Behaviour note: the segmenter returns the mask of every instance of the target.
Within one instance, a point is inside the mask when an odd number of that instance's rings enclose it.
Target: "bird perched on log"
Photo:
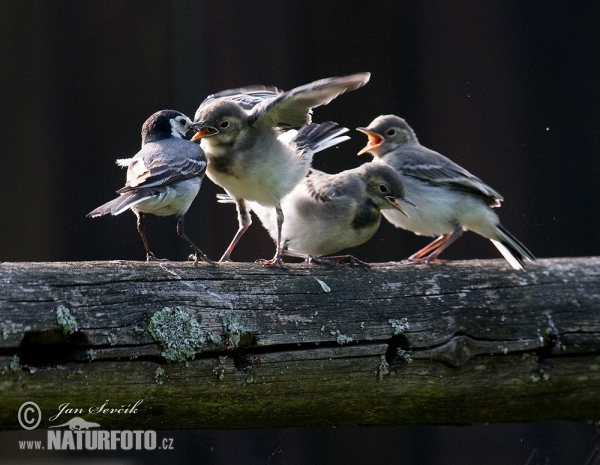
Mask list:
[[[312,108],[327,104],[342,93],[362,87],[370,79],[370,73],[361,73],[348,76],[323,79],[284,92],[274,87],[254,86],[228,90],[209,96],[202,102],[195,115],[194,127],[198,132],[191,140],[200,140],[208,159],[207,176],[223,188],[236,201],[239,229],[220,261],[230,261],[231,254],[240,238],[251,224],[245,200],[254,201],[266,207],[271,207],[276,213],[277,223],[279,232],[285,219],[279,201],[307,175],[311,164],[313,151],[299,149],[295,144],[279,138],[283,130],[311,123]],[[282,267],[281,252],[281,242],[278,238],[276,242],[276,252],[273,260],[262,260],[263,264]]]
[[[535,261],[534,257],[526,247],[500,224],[498,216],[491,208],[499,207],[504,197],[463,168],[444,156],[420,144],[413,130],[404,119],[394,115],[383,115],[376,118],[366,127],[356,128],[368,136],[369,142],[358,154],[369,153],[378,161],[386,163],[398,172],[404,184],[407,196],[413,200],[418,207],[408,210],[410,217],[388,209],[382,212],[386,219],[396,226],[424,236],[440,236],[432,242],[408,258],[413,262],[444,263],[437,256],[462,235],[464,230],[471,230],[489,239],[514,269],[523,269],[526,261]]]
[[[184,229],[184,217],[190,206],[200,189],[207,165],[206,158],[201,148],[186,137],[191,131],[192,121],[182,113],[172,110],[162,110],[147,118],[142,127],[142,148],[133,158],[116,160],[118,165],[127,168],[127,180],[125,186],[117,191],[119,197],[91,211],[87,216],[97,217],[109,214],[118,215],[130,208],[137,217],[137,228],[145,248],[147,261],[158,260],[150,250],[145,232],[144,218],[145,214],[164,216],[177,215],[177,233],[188,243],[195,253],[195,265],[199,258],[208,263],[213,263],[186,235]]]
[[[403,184],[395,170],[384,164],[371,162],[336,174],[329,174],[313,169],[309,173],[291,192],[282,199],[281,206],[286,219],[281,230],[282,254],[320,263],[336,262],[364,266],[369,265],[349,255],[322,257],[364,243],[376,233],[380,224],[382,211],[394,211],[407,215],[398,201],[413,203],[405,197]],[[247,202],[248,207],[257,215],[275,242],[279,236],[276,218],[272,208],[265,207],[255,202]]]

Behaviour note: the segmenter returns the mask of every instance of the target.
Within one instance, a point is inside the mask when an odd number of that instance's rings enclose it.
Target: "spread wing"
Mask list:
[[[283,92],[277,88],[270,86],[255,85],[226,90],[210,95],[201,103],[196,113],[201,113],[204,108],[211,103],[217,100],[225,99],[233,101],[240,105],[245,110],[250,110],[265,100],[275,98]]]
[[[285,127],[290,126],[294,127],[303,125],[311,122],[312,108],[327,104],[343,93],[357,89],[366,84],[370,77],[370,73],[360,73],[348,76],[329,78],[316,81],[279,94],[271,98],[265,99],[253,107],[249,119],[249,125],[260,124]]]

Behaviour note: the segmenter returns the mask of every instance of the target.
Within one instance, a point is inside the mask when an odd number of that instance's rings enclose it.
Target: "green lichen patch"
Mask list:
[[[402,349],[398,348],[396,352],[398,360],[400,361],[409,364],[413,362],[413,360],[410,352]]]
[[[62,327],[64,336],[78,331],[78,324],[75,318],[71,314],[69,309],[63,305],[59,305],[57,309],[57,323]]]
[[[153,315],[148,326],[148,330],[154,339],[162,344],[165,350],[160,353],[169,362],[183,362],[189,359],[193,359],[197,350],[205,341],[203,333],[197,320],[179,307],[172,308],[166,307]]]
[[[222,336],[214,332],[210,331],[207,335],[209,340],[214,344],[217,345],[221,344],[223,342],[222,337]]]
[[[5,366],[2,371],[2,375],[3,375],[7,372],[11,371],[13,372],[17,372],[21,371],[22,367],[21,368],[20,360],[18,355],[14,355],[11,360],[8,366]]]
[[[158,367],[155,372],[154,378],[157,385],[162,385],[164,382],[165,375],[165,371],[162,367]]]
[[[410,328],[410,326],[406,318],[401,318],[403,319],[389,319],[388,321],[391,325],[394,330],[394,335],[400,335]]]
[[[339,345],[342,345],[353,341],[353,338],[344,334],[343,334],[338,330],[334,331],[330,331],[330,334],[336,336],[336,340]]]
[[[385,355],[381,355],[381,361],[377,369],[376,373],[379,380],[383,380],[384,376],[389,374],[390,372],[390,367],[386,359]]]
[[[238,315],[230,313],[227,313],[222,319],[223,326],[224,330],[225,342],[227,349],[233,349],[239,347],[243,337],[246,333],[246,331],[241,323]]]
[[[21,334],[31,330],[31,326],[23,326],[23,324],[13,322],[9,320],[5,320],[4,322],[0,322],[0,331],[2,335],[3,340],[7,340],[10,335],[17,334]]]
[[[86,357],[89,362],[93,361],[96,357],[96,351],[93,349],[91,348],[86,351]]]

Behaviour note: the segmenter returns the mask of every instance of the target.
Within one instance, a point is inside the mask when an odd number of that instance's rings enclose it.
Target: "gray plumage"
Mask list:
[[[373,120],[367,128],[357,128],[369,136],[369,142],[358,154],[369,152],[380,162],[388,164],[398,172],[404,184],[407,196],[413,200],[417,207],[409,210],[410,218],[387,210],[383,215],[395,226],[426,236],[440,236],[429,245],[409,257],[409,261],[424,262],[438,262],[438,255],[459,237],[466,230],[471,230],[491,240],[513,268],[523,269],[525,261],[536,260],[530,251],[501,225],[497,215],[491,208],[499,207],[503,199],[499,193],[463,168],[442,155],[421,145],[411,127],[400,117],[393,115],[382,115]]]
[[[314,150],[303,150],[285,137],[280,137],[285,129],[311,124],[312,108],[327,104],[342,93],[359,88],[368,82],[370,73],[361,73],[354,75],[320,80],[285,92],[272,87],[254,86],[228,90],[207,97],[196,111],[194,128],[199,132],[192,140],[200,140],[208,159],[207,175],[213,181],[224,188],[237,203],[239,229],[220,261],[229,261],[231,253],[239,239],[252,222],[244,202],[248,200],[276,209],[279,226],[283,223],[283,214],[280,207],[280,201],[299,182],[306,176],[310,167]],[[274,259],[263,263],[271,265],[281,265],[281,244],[277,240],[277,249]]]
[[[199,191],[206,168],[206,158],[201,148],[187,139],[187,133],[191,131],[192,121],[186,116],[174,110],[161,110],[147,119],[142,128],[142,148],[133,158],[116,160],[118,165],[127,168],[127,178],[125,186],[117,191],[119,197],[93,210],[86,216],[97,217],[109,214],[118,215],[130,208],[136,215],[138,220],[138,229],[146,250],[147,260],[157,260],[149,249],[144,226],[144,214],[148,213],[160,216],[178,215],[177,232],[182,238],[187,241],[195,252],[202,260],[210,262],[204,253],[193,244],[185,234],[183,225],[185,214]]]
[[[412,202],[405,198],[404,188],[399,176],[391,167],[377,163],[366,163],[357,168],[331,175],[311,168],[309,175],[286,196],[282,200],[281,204],[286,220],[283,225],[281,235],[283,254],[318,261],[317,257],[336,253],[342,250],[363,244],[374,235],[380,224],[382,211],[394,210],[402,214],[403,210],[397,201]],[[249,201],[248,205],[259,218],[273,239],[277,241],[277,223],[273,210]],[[364,264],[350,256],[327,258],[348,261],[355,264]]]

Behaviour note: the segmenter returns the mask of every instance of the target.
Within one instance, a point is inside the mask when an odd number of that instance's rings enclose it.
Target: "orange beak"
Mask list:
[[[407,217],[410,218],[410,217],[406,212],[400,205],[395,197],[387,196],[386,198],[393,206]],[[406,198],[402,198],[401,200],[411,205],[416,207],[414,203],[410,200]]]
[[[369,140],[367,144],[363,149],[358,152],[358,156],[363,154],[379,147],[385,141],[383,137],[376,133],[371,131],[364,127],[358,127],[357,130],[364,133],[368,136]]]
[[[196,141],[205,137],[213,135],[218,134],[219,131],[214,127],[205,125],[203,122],[199,122],[192,125],[192,129],[196,131],[196,133],[191,139],[191,141]]]

